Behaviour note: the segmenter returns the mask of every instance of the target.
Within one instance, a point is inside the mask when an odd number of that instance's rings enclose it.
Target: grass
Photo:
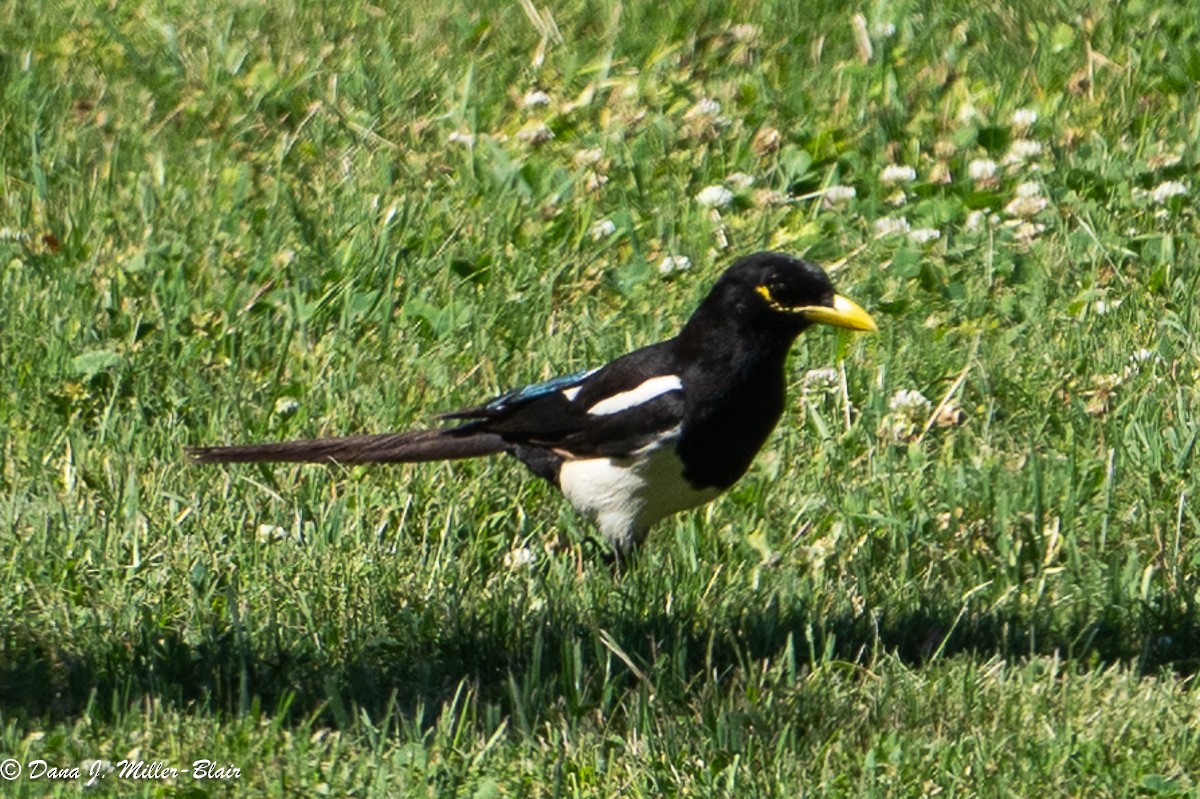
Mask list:
[[[1003,9],[940,3],[564,3],[530,15],[517,3],[43,2],[0,8],[0,582],[0,752],[23,767],[11,796],[75,795],[96,767],[99,795],[383,795],[1183,796],[1200,794],[1200,713],[1191,690],[1200,655],[1195,449],[1200,435],[1196,173],[1200,27],[1186,6],[1017,3]],[[670,334],[734,256],[770,246],[836,265],[838,287],[877,315],[877,337],[812,332],[794,348],[789,414],[748,476],[717,503],[658,526],[635,570],[615,579],[585,545],[588,530],[554,493],[506,461],[352,469],[188,467],[184,445],[404,428],[529,380],[587,367]],[[184,769],[200,757],[240,772],[235,780],[121,776],[122,760]],[[716,215],[694,197],[720,183],[736,194]],[[30,778],[35,760],[82,776]],[[666,256],[688,256],[691,269],[660,275]],[[885,181],[890,164],[914,167],[912,182]],[[850,200],[823,202],[830,186],[854,187]],[[542,545],[562,535],[574,548],[550,555]]]

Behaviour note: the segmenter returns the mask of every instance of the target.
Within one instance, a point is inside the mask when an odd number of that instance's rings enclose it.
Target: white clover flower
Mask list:
[[[504,555],[503,562],[504,566],[512,570],[520,568],[527,568],[533,565],[535,558],[534,554],[528,547],[519,547],[511,550]]]
[[[534,145],[542,144],[555,138],[555,135],[549,127],[543,123],[536,123],[531,125],[526,126],[517,132],[517,138],[522,141]]]
[[[935,141],[933,149],[933,156],[940,161],[944,161],[954,158],[958,152],[958,146],[951,140],[943,138]]]
[[[735,41],[746,43],[756,43],[761,34],[761,27],[755,24],[743,23],[734,26],[730,29],[730,33]]]
[[[997,173],[998,167],[997,163],[990,159],[975,159],[970,161],[967,168],[970,179],[977,183],[987,181],[993,179]]]
[[[1004,210],[1007,215],[1023,219],[1029,219],[1046,208],[1048,204],[1047,198],[1037,195],[1032,196],[1019,196],[1008,203]]]
[[[1123,371],[1122,380],[1125,380],[1139,373],[1146,364],[1153,365],[1161,361],[1160,356],[1155,352],[1148,349],[1142,348],[1135,351],[1131,354]]]
[[[1042,144],[1036,140],[1024,139],[1016,139],[1011,144],[1009,150],[1004,159],[1005,164],[1016,164],[1023,163],[1035,158],[1041,154],[1043,150]]]
[[[283,248],[274,254],[271,260],[274,267],[278,269],[284,269],[295,261],[296,255],[295,251],[290,248]]]
[[[710,117],[714,118],[720,115],[721,109],[720,103],[710,98],[700,98],[685,114],[685,119],[690,119],[698,117]]]
[[[1043,146],[1039,141],[1028,139],[1018,139],[1011,144],[1009,151],[1026,160],[1040,155],[1043,151]]]
[[[1033,125],[1038,120],[1038,115],[1035,110],[1026,108],[1015,110],[1011,118],[1011,123],[1015,128],[1022,129],[1027,129]]]
[[[702,206],[708,208],[721,208],[730,204],[734,198],[734,193],[722,185],[710,185],[701,190],[695,197],[696,201]]]
[[[1016,227],[1014,231],[1014,237],[1017,242],[1024,244],[1028,244],[1035,238],[1045,231],[1046,228],[1044,224],[1025,221],[1021,221]]]
[[[1147,161],[1147,166],[1150,170],[1155,171],[1165,168],[1177,165],[1182,161],[1182,154],[1178,152],[1167,152],[1163,153],[1157,153],[1149,157]]]
[[[735,190],[740,191],[744,191],[750,188],[756,182],[756,178],[752,175],[742,172],[735,172],[726,177],[725,182]]]
[[[782,143],[782,135],[778,129],[768,126],[757,131],[752,141],[751,145],[756,154],[762,157],[769,155],[777,151],[780,147]]]
[[[880,174],[880,181],[885,184],[889,185],[902,184],[913,182],[916,178],[916,171],[912,166],[892,164],[884,168]]]
[[[262,543],[271,543],[283,541],[288,541],[301,542],[303,539],[298,527],[291,530],[281,526],[264,523],[259,525],[256,529],[256,539]]]
[[[551,100],[550,96],[545,91],[539,90],[533,90],[526,93],[522,99],[521,107],[527,109],[550,105]]]
[[[616,232],[616,225],[611,219],[602,219],[593,223],[589,229],[589,236],[594,240],[601,240],[607,238]]]
[[[463,144],[469,147],[474,145],[475,141],[475,135],[469,132],[455,130],[450,133],[447,139],[449,143],[458,144]]]
[[[908,233],[910,227],[906,218],[902,217],[885,217],[875,221],[873,228],[875,237],[880,238],[896,234]]]
[[[279,397],[274,404],[273,413],[278,416],[289,416],[295,413],[299,408],[299,402],[295,399],[291,397]]]
[[[590,148],[577,151],[572,158],[572,162],[575,167],[582,167],[593,166],[599,163],[602,159],[603,155],[603,151],[598,148]]]
[[[917,228],[909,231],[907,235],[908,239],[914,243],[922,245],[930,243],[939,239],[941,235],[940,231],[934,228]]]
[[[662,258],[658,265],[658,270],[661,275],[667,276],[672,274],[690,269],[691,265],[690,257],[679,255],[669,255]]]
[[[770,189],[758,189],[753,192],[752,200],[756,207],[769,207],[779,205],[788,201],[787,195],[778,191]]]
[[[978,118],[980,114],[976,106],[970,102],[965,102],[959,108],[956,115],[957,121],[961,124],[967,124]]]
[[[982,229],[987,226],[994,226],[999,224],[1001,220],[998,215],[990,213],[986,210],[981,209],[972,211],[968,214],[965,224],[965,228],[969,231],[977,231]]]
[[[855,187],[844,185],[831,185],[824,190],[823,197],[823,202],[826,207],[836,207],[844,205],[857,196]]]
[[[889,411],[880,422],[880,434],[887,436],[898,442],[905,441],[912,441],[917,438],[931,407],[931,403],[919,391],[911,389],[902,389],[894,393],[888,404]]]
[[[710,256],[714,255],[717,251],[728,249],[729,245],[728,237],[726,229],[724,225],[718,225],[714,231],[714,245],[715,249],[709,251]],[[711,213],[714,219],[719,219],[719,214],[714,209]]]
[[[728,118],[720,114],[721,106],[718,102],[709,98],[702,98],[687,110],[683,117],[684,125],[680,132],[681,137],[692,138],[708,141],[718,135],[720,129],[727,127],[731,122]]]
[[[1159,184],[1150,191],[1150,197],[1152,201],[1158,204],[1164,204],[1174,197],[1188,194],[1188,188],[1186,184],[1178,181],[1166,181]]]
[[[921,414],[928,412],[931,407],[931,403],[920,391],[913,389],[902,389],[895,392],[889,400],[888,406],[889,411],[910,414],[916,413]]]
[[[1015,192],[1017,198],[1029,198],[1041,196],[1041,185],[1034,181],[1027,181],[1021,183],[1016,187]]]
[[[890,38],[896,33],[896,27],[893,23],[887,22],[879,22],[872,26],[872,33],[878,38]]]
[[[808,392],[828,391],[837,387],[839,380],[839,374],[837,370],[829,367],[812,369],[806,372],[801,381],[803,391]]]

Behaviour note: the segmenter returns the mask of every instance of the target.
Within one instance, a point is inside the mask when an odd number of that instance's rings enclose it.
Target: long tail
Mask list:
[[[418,462],[459,459],[505,452],[512,448],[500,436],[490,433],[451,428],[444,430],[422,430],[410,432],[289,441],[275,443],[187,448],[188,453],[194,462],[204,464],[222,463],[285,462],[359,464],[377,462]]]

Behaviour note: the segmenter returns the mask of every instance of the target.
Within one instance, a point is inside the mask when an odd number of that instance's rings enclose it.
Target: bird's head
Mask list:
[[[781,334],[794,336],[812,324],[825,324],[858,331],[877,331],[877,325],[863,308],[836,292],[827,274],[816,264],[781,253],[760,252],[739,259],[721,276],[701,307],[711,313],[724,315],[727,319],[762,330],[777,331]]]

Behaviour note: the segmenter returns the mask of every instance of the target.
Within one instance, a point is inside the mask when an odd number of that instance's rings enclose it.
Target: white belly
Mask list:
[[[682,465],[675,453],[674,441],[666,441],[629,458],[603,458],[568,460],[561,465],[559,482],[564,494],[576,510],[595,524],[608,542],[621,554],[625,554],[642,541],[651,525],[664,517],[710,501],[721,493],[717,488],[694,489],[684,478]]]

